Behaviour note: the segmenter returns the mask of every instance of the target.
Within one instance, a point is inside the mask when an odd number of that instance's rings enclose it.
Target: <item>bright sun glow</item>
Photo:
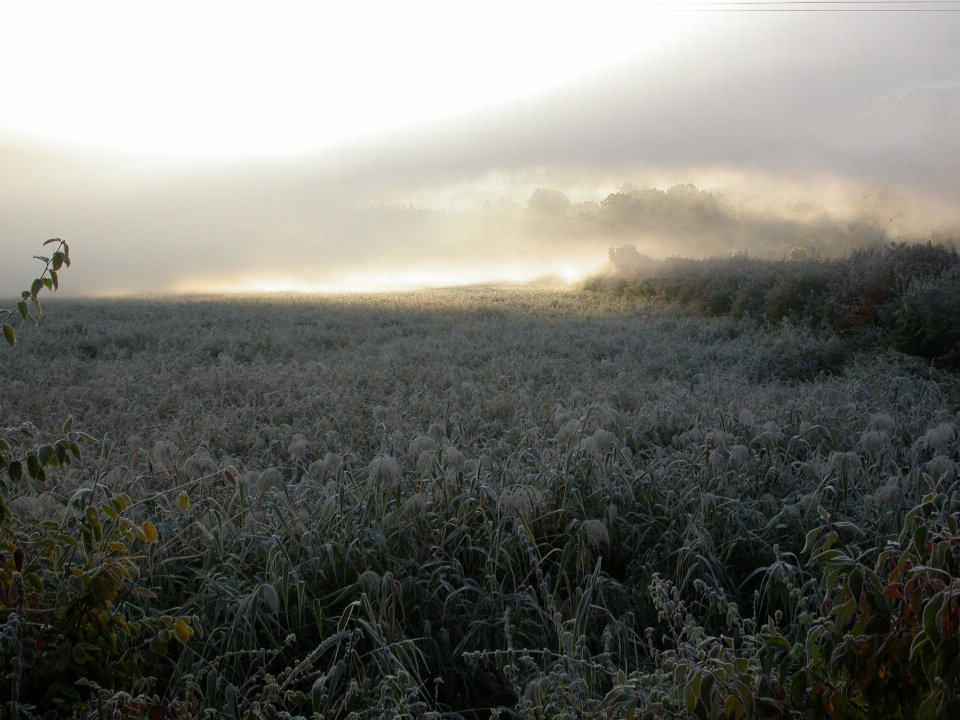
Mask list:
[[[533,263],[504,263],[467,268],[454,266],[376,272],[357,270],[338,274],[335,278],[318,281],[309,281],[291,276],[239,278],[221,281],[206,279],[182,282],[172,291],[177,294],[256,294],[267,293],[340,294],[390,292],[429,288],[455,287],[482,284],[518,284],[542,280],[569,285],[580,281],[600,270],[606,259],[592,255],[582,258],[576,265],[562,259],[553,264]]]
[[[535,94],[664,48],[689,27],[688,16],[649,10],[639,3],[487,2],[70,2],[0,3],[0,130],[35,138],[149,154],[192,157],[286,154],[314,150],[361,137],[461,114]]]

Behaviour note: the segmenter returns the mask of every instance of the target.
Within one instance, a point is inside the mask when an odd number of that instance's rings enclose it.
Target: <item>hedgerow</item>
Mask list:
[[[610,257],[618,271],[614,276],[593,278],[585,284],[588,291],[648,298],[674,303],[709,316],[748,317],[772,323],[786,321],[814,326],[834,334],[878,341],[902,351],[930,360],[947,369],[960,370],[960,308],[957,303],[959,257],[955,247],[929,242],[925,244],[901,243],[861,248],[838,260],[804,258],[775,261],[739,255],[698,260],[676,259],[656,261],[639,254],[631,245],[610,249]]]

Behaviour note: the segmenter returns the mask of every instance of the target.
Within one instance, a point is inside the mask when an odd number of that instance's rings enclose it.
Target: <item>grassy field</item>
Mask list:
[[[13,449],[53,448],[43,481],[4,478],[0,691],[6,715],[14,701],[31,714],[240,718],[547,717],[938,717],[957,711],[958,559],[960,380],[923,359],[802,322],[763,323],[748,314],[708,317],[620,289],[620,293],[486,287],[364,297],[88,301],[48,300],[42,326],[25,330],[0,365],[0,422]]]

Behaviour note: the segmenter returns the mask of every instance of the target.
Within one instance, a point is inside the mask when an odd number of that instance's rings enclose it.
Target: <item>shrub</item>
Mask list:
[[[708,316],[751,317],[767,323],[786,321],[818,327],[831,334],[855,336],[862,342],[880,341],[906,353],[938,361],[943,368],[960,369],[960,257],[954,247],[931,243],[911,245],[904,243],[858,249],[846,258],[830,261],[807,258],[779,262],[737,255],[696,260],[672,259],[657,262],[639,254],[634,246],[626,245],[609,249],[617,273],[612,278],[592,278],[585,286],[585,290],[622,296],[637,295],[677,304]],[[780,377],[811,377],[810,372],[789,370]]]
[[[806,642],[807,666],[793,681],[807,687],[814,718],[892,717],[933,718],[960,716],[960,515],[955,504],[942,494],[932,493],[907,515],[897,541],[880,550],[874,568],[839,546],[839,532],[828,526],[811,531],[807,541],[812,563],[824,567],[825,613],[814,621]]]
[[[63,469],[82,458],[80,442],[96,443],[91,436],[75,431],[71,417],[62,424],[60,437],[37,441],[38,432],[31,424],[0,430],[0,468],[8,477],[0,480],[0,683],[0,697],[8,704],[11,719],[35,709],[71,712],[73,704],[91,698],[98,703],[100,689],[144,689],[156,672],[156,666],[172,639],[185,643],[194,634],[197,623],[189,618],[154,611],[148,606],[155,596],[144,576],[145,553],[158,540],[158,530],[149,520],[139,525],[128,517],[132,501],[123,494],[94,503],[98,487],[61,509],[62,518],[24,519],[7,507],[6,496],[11,487],[32,483],[41,486],[47,483],[46,469]],[[59,286],[58,270],[70,264],[68,245],[57,238],[44,244],[60,243],[51,257],[38,257],[46,267],[13,309],[0,311],[3,333],[10,347],[15,347],[17,330],[28,320],[36,324],[42,315],[38,294],[44,287],[55,291]],[[19,315],[18,328],[6,321]]]
[[[19,704],[50,711],[65,701],[82,701],[91,697],[83,689],[142,690],[158,672],[157,664],[168,652],[168,642],[187,642],[197,627],[196,620],[150,609],[150,600],[156,597],[149,585],[149,573],[144,572],[145,560],[159,533],[150,521],[138,524],[128,518],[131,502],[126,496],[109,497],[97,504],[86,502],[68,510],[64,519],[35,523],[15,515],[0,502],[0,615],[5,641],[0,658],[0,695],[12,705],[11,717]]]
[[[942,367],[956,371],[960,370],[960,273],[953,270],[944,276],[936,279],[928,278],[911,282],[903,294],[893,315],[893,327],[892,336],[895,347],[904,352],[936,361]]]

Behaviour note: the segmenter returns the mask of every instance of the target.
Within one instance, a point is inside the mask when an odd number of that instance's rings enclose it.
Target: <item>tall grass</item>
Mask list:
[[[127,583],[121,610],[198,618],[188,642],[170,640],[140,683],[78,691],[79,701],[60,705],[62,715],[98,707],[132,716],[157,703],[170,715],[373,717],[620,717],[634,711],[667,717],[701,712],[685,703],[681,665],[700,673],[695,647],[753,662],[769,619],[790,644],[801,642],[832,588],[804,545],[810,531],[825,527],[857,562],[873,562],[930,492],[943,494],[944,512],[955,513],[960,389],[956,377],[892,350],[845,348],[828,373],[810,366],[809,349],[830,353],[819,333],[795,324],[769,327],[733,317],[698,318],[625,295],[480,289],[361,298],[159,302],[51,301],[47,319],[0,368],[2,423],[30,421],[50,435],[69,414],[102,442],[81,464],[50,472],[46,484],[7,482],[4,501],[17,516],[10,530],[32,558],[47,521],[69,534],[82,497],[89,504],[121,495],[131,500],[123,516],[138,526],[153,522],[160,537],[139,558],[139,575]],[[757,678],[716,685],[766,698]],[[38,690],[20,699],[44,712],[58,707]],[[771,696],[783,713],[802,713],[804,703]],[[57,564],[45,583],[67,582],[68,568]],[[42,619],[29,618],[42,637]]]

